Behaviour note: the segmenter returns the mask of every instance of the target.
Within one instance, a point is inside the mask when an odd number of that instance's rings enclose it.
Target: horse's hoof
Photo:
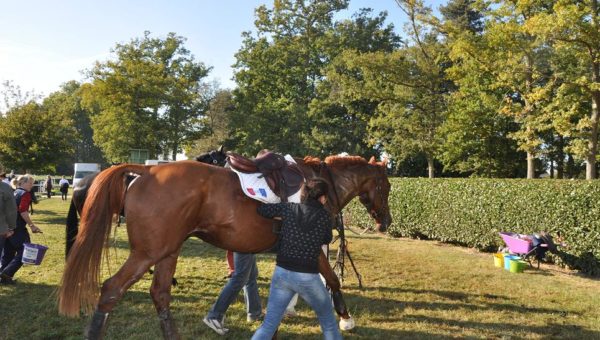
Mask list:
[[[340,318],[339,325],[340,330],[344,331],[348,331],[353,329],[355,326],[355,322],[353,318],[351,317],[347,319]]]

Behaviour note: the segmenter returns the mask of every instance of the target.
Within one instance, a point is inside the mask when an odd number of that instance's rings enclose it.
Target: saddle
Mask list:
[[[250,159],[238,154],[232,152],[228,152],[229,164],[235,170],[246,173],[261,173],[271,190],[279,196],[282,202],[288,202],[288,197],[299,191],[304,182],[304,175],[301,169],[295,163],[289,162],[281,155],[275,153],[269,152],[261,156],[254,159]]]

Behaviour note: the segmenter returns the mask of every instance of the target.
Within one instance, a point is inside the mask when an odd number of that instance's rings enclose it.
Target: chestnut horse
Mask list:
[[[258,215],[256,209],[260,203],[245,196],[241,189],[237,175],[231,170],[191,161],[183,161],[154,167],[126,164],[106,169],[96,177],[89,191],[83,210],[80,232],[69,255],[58,296],[60,313],[69,316],[78,316],[82,308],[87,313],[96,309],[87,330],[87,337],[91,339],[102,338],[108,315],[129,287],[140,279],[150,266],[155,265],[154,277],[150,292],[158,314],[163,334],[166,339],[177,339],[179,336],[169,309],[171,283],[182,244],[188,237],[195,236],[215,246],[237,252],[254,253],[269,249],[276,243],[277,237],[272,231],[272,221]],[[328,198],[328,208],[334,215],[357,195],[376,220],[379,232],[384,232],[391,222],[388,201],[390,186],[383,163],[367,162],[362,157],[328,157],[325,162],[309,157],[297,161],[307,178],[319,176],[334,182]],[[99,295],[98,291],[102,251],[110,236],[112,216],[124,210],[127,217],[127,229],[130,246],[130,255],[117,273],[105,281]],[[341,297],[339,282],[324,254],[320,255],[319,268],[332,292],[337,313],[344,319],[350,318]],[[125,177],[132,174],[139,176],[128,186],[125,185]]]

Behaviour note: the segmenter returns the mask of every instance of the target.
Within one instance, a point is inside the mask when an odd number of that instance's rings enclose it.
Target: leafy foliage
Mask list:
[[[59,91],[53,93],[44,99],[43,105],[50,111],[70,118],[76,133],[69,138],[72,152],[69,156],[62,159],[57,165],[56,173],[67,174],[71,174],[73,170],[73,163],[78,162],[101,163],[106,163],[100,149],[93,141],[93,133],[90,120],[91,112],[83,108],[81,104],[81,85],[75,81],[64,83]]]
[[[200,118],[204,112],[209,98],[204,96],[209,87],[201,81],[207,76],[210,69],[200,62],[196,62],[190,52],[183,46],[185,39],[170,32],[165,39],[151,38],[149,32],[145,32],[143,39],[135,39],[127,44],[117,44],[114,50],[117,58],[101,63],[97,63],[90,74],[93,80],[91,85],[84,88],[84,104],[86,108],[95,112],[91,119],[94,132],[94,140],[102,149],[108,159],[112,161],[126,161],[131,149],[148,149],[151,157],[161,154],[170,154],[173,159],[184,146],[199,138],[204,132]]]
[[[504,244],[497,232],[504,231],[526,234],[545,231],[556,237],[560,236],[567,245],[556,260],[564,264],[587,273],[596,275],[600,274],[600,221],[597,217],[600,213],[597,202],[600,197],[600,183],[585,181],[556,181],[542,180],[536,181],[501,179],[391,179],[392,188],[389,200],[393,223],[389,231],[393,236],[412,237],[422,237],[489,250],[496,249]],[[372,222],[363,212],[364,208],[356,201],[348,208],[354,222],[369,226]]]
[[[63,157],[67,157],[72,151],[72,145],[70,140],[75,133],[71,117],[58,111],[52,111],[33,101],[23,105],[14,107],[7,112],[5,116],[0,117],[0,164],[9,169],[14,169],[17,173],[32,172],[54,172],[56,165]]]

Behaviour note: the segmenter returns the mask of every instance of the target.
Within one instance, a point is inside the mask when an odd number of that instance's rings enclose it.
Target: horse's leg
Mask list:
[[[126,261],[117,273],[103,283],[97,308],[86,330],[85,339],[102,339],[106,328],[108,316],[116,304],[129,287],[140,279],[155,261],[151,258],[141,252],[131,252]]]
[[[335,274],[329,263],[327,257],[323,251],[322,251],[319,258],[319,271],[326,281],[327,285],[331,290],[334,304],[334,308],[336,312],[340,317],[340,328],[343,330],[351,330],[355,325],[353,318],[349,314],[340,289],[341,287],[338,277]]]
[[[169,306],[171,299],[171,284],[176,267],[179,250],[178,251],[170,255],[158,262],[155,266],[153,282],[150,291],[155,307],[157,311],[164,339],[180,339],[176,326],[171,314]]]

